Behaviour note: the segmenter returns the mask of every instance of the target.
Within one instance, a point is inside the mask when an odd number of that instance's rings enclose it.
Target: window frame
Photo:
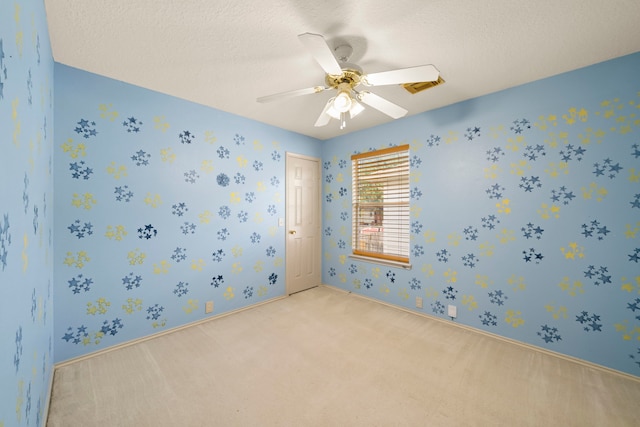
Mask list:
[[[352,257],[368,261],[410,268],[410,146],[406,144],[352,155]],[[368,241],[364,238],[368,232]],[[392,231],[386,232],[386,227]]]

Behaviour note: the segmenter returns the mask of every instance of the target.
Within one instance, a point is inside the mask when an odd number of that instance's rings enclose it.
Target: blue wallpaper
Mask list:
[[[544,80],[328,141],[323,146],[324,176],[324,283],[447,320],[447,305],[458,306],[456,322],[638,376],[640,372],[640,80],[640,53]],[[351,154],[405,143],[411,145],[411,271],[351,259]],[[437,96],[437,89],[419,94],[406,96]],[[416,309],[416,297],[423,297],[423,309]]]
[[[52,170],[53,106],[53,65],[43,2],[13,1],[0,3],[0,179],[2,183],[0,187],[0,426],[41,426],[45,420],[53,362],[52,206],[53,198]]]
[[[65,66],[56,63],[55,230],[55,282],[56,304],[55,341],[56,361],[61,361],[203,319],[206,301],[214,301],[214,315],[284,295],[284,228],[278,226],[278,218],[284,218],[285,180],[285,156],[287,151],[321,158],[320,144],[317,140]]]

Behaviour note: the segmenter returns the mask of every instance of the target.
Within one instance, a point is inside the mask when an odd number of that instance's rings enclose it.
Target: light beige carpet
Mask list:
[[[48,423],[49,427],[100,426],[499,426],[640,426],[640,381],[593,368],[438,321],[389,307],[326,287],[319,287],[273,302],[58,368],[55,373]]]

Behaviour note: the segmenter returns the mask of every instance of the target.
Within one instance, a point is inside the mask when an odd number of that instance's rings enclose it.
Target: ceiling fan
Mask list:
[[[333,51],[328,45],[322,35],[310,33],[302,33],[298,37],[326,74],[325,85],[290,91],[257,98],[257,102],[264,103],[304,95],[317,93],[333,89],[338,93],[329,100],[315,123],[315,127],[326,126],[332,118],[340,120],[340,129],[345,128],[347,112],[351,119],[364,110],[362,103],[374,108],[395,119],[405,116],[409,111],[367,90],[360,90],[361,85],[365,87],[437,81],[439,76],[439,71],[432,65],[425,65],[369,74],[364,74],[362,69],[357,65],[348,62],[352,52],[352,47],[347,44],[337,46]]]

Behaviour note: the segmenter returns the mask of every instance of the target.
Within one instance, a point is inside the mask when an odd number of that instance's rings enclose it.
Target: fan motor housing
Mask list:
[[[337,88],[341,85],[347,84],[352,89],[360,84],[362,76],[361,70],[352,69],[348,68],[343,68],[343,71],[341,75],[331,75],[327,74],[325,80],[328,86],[333,88]]]

